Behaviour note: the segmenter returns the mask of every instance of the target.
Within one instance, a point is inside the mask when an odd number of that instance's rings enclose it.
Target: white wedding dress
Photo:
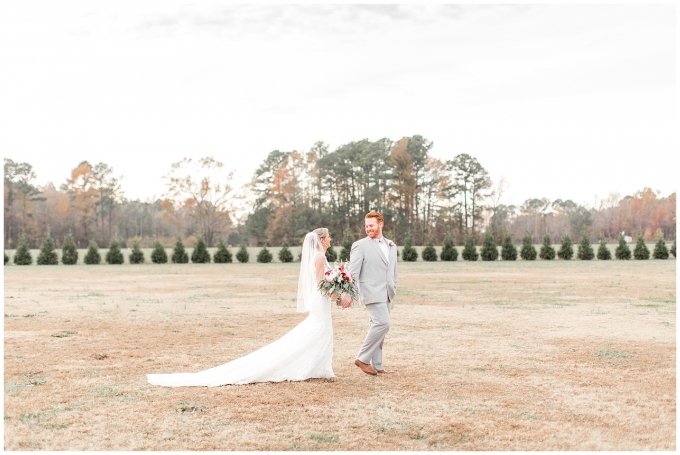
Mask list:
[[[193,373],[147,374],[148,383],[155,385],[172,387],[191,386],[205,386],[212,387],[230,384],[243,384],[259,382],[299,381],[311,378],[334,378],[332,367],[333,345],[333,332],[331,314],[331,300],[320,293],[315,284],[314,258],[323,252],[319,238],[316,233],[308,233],[303,246],[301,272],[298,293],[298,311],[309,311],[308,317],[281,338],[247,355],[225,364],[202,371]],[[324,257],[324,270],[330,268]]]

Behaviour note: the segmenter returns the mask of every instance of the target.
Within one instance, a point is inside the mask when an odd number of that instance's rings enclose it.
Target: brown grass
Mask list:
[[[396,372],[393,376],[368,377],[352,364],[368,325],[364,309],[334,310],[336,382],[270,383],[212,388],[164,388],[147,385],[145,373],[196,371],[224,363],[280,337],[306,316],[294,311],[298,267],[294,264],[5,267],[5,386],[5,450],[625,450],[674,450],[676,446],[676,314],[675,261],[558,262],[400,264],[399,298],[385,345],[385,367]]]

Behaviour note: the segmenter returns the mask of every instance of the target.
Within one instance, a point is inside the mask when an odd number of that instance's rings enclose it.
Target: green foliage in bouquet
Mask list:
[[[348,272],[346,270],[348,263],[344,262],[339,265],[334,267],[325,273],[323,279],[319,282],[317,287],[322,294],[329,297],[333,295],[339,296],[343,294],[347,295],[351,298],[353,302],[357,300],[358,296],[358,289],[355,282],[351,278]],[[341,301],[336,301],[337,305],[341,305]]]
[[[260,263],[268,263],[272,262],[273,256],[269,250],[268,250],[266,244],[261,251],[258,253],[257,258],[257,262]]]
[[[597,255],[598,260],[611,260],[611,252],[607,246],[604,236],[601,236],[600,239]]]
[[[448,232],[444,237],[442,250],[440,254],[441,261],[456,261],[458,257],[458,252],[455,246],[454,240]]]
[[[289,245],[285,237],[282,243],[282,247],[278,255],[279,261],[283,263],[289,263],[293,262],[293,256],[289,248]]]
[[[669,252],[662,235],[660,234],[659,236],[653,252],[653,258],[656,259],[664,259],[664,260],[669,258]]]
[[[462,258],[467,261],[477,261],[479,256],[472,236],[467,236],[465,240],[464,248],[462,252]]]
[[[206,246],[205,242],[202,237],[199,237],[194,247],[191,257],[191,263],[211,263],[211,258]]]
[[[424,261],[432,262],[437,260],[437,253],[435,248],[433,242],[432,238],[428,236],[425,242],[425,247],[422,252],[421,255]]]
[[[543,242],[539,253],[539,257],[543,260],[553,260],[556,256],[555,250],[552,246],[551,241],[551,237],[546,233],[543,237]]]
[[[213,257],[213,261],[216,263],[232,263],[233,261],[232,253],[231,253],[223,239],[220,239],[217,246],[217,249]]]
[[[29,250],[29,245],[28,240],[25,234],[21,234],[17,247],[13,260],[16,265],[28,265],[32,264],[33,260]]]
[[[118,241],[114,239],[110,242],[109,248],[105,256],[105,261],[109,264],[124,264],[124,258],[123,254],[120,249]]]
[[[77,250],[73,235],[70,230],[69,233],[65,236],[62,247],[62,255],[61,260],[63,264],[68,265],[73,265],[77,264],[79,254]]]
[[[41,250],[38,256],[36,261],[38,265],[58,265],[58,257],[52,237],[51,238],[49,227],[45,234],[43,241],[41,245]]]
[[[630,260],[632,256],[631,250],[626,243],[625,239],[623,234],[619,234],[619,240],[618,238],[619,243],[615,251],[615,255],[616,259],[621,260]]]
[[[532,243],[532,237],[529,231],[526,231],[524,236],[522,240],[522,246],[520,250],[520,257],[524,260],[535,260],[537,256],[537,252],[535,248]]]
[[[585,260],[590,260],[594,259],[595,255],[594,250],[593,250],[588,232],[584,230],[581,237],[578,247],[577,254],[578,259]]]
[[[97,265],[101,263],[101,255],[99,252],[98,247],[95,241],[91,240],[88,246],[87,252],[84,258],[84,263],[87,265]]]
[[[342,248],[339,257],[339,261],[348,261],[350,257],[351,249],[353,243],[354,243],[355,239],[351,232],[347,230],[343,239]]]
[[[648,260],[650,256],[650,252],[645,243],[644,238],[641,232],[638,232],[637,236],[636,245],[633,251],[633,257],[637,260]]]
[[[571,238],[569,234],[565,234],[561,240],[561,244],[560,248],[557,253],[559,258],[565,260],[571,260],[574,254],[573,248],[573,244]]]
[[[249,260],[249,254],[247,249],[244,243],[241,243],[240,249],[239,250],[236,255],[237,260],[241,263],[247,263]]]
[[[178,237],[170,260],[174,263],[183,264],[189,262],[189,257],[184,247],[182,240]]]
[[[167,253],[162,245],[157,239],[154,244],[154,247],[151,254],[151,261],[156,264],[164,264],[168,262],[168,258]]]
[[[402,252],[402,260],[409,262],[413,262],[417,261],[418,257],[418,252],[413,246],[413,239],[409,231],[405,238],[404,242],[404,246]]]
[[[513,261],[517,260],[518,256],[518,251],[516,247],[513,242],[512,237],[510,233],[506,233],[503,239],[501,247],[501,256],[502,260],[507,261]]]
[[[480,254],[482,261],[496,261],[499,255],[497,247],[491,230],[487,230],[483,239],[482,246],[480,250]]]
[[[132,246],[131,253],[129,256],[129,264],[144,264],[145,260],[144,254],[140,248],[139,242],[135,239]]]

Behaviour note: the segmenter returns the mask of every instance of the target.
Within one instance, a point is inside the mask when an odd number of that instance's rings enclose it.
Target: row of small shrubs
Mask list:
[[[520,257],[524,260],[534,260],[538,257],[544,260],[553,260],[557,257],[564,260],[571,260],[574,256],[574,250],[572,241],[569,235],[563,235],[559,250],[555,251],[549,235],[545,234],[539,253],[533,245],[531,235],[527,232],[523,239],[520,251],[513,243],[509,233],[504,236],[501,246],[500,256],[503,261],[513,261]],[[484,237],[479,253],[472,237],[468,235],[461,255],[465,261],[477,261],[480,257],[484,261],[493,261],[498,260],[499,256],[497,245],[491,233],[487,232]],[[595,255],[588,233],[584,231],[579,242],[576,257],[582,260],[592,260],[596,257],[600,260],[611,260],[612,256],[603,236]],[[634,250],[631,252],[622,235],[619,235],[619,244],[615,251],[615,258],[621,260],[630,260],[632,256],[637,260],[646,260],[650,258],[650,252],[646,245],[642,236],[638,236]],[[451,235],[447,235],[444,240],[442,250],[439,257],[442,261],[457,261],[458,253]],[[668,259],[671,253],[676,258],[676,240],[669,250],[663,239],[659,236],[652,255],[656,259]],[[418,258],[418,251],[413,247],[411,235],[407,235],[401,255],[404,261],[415,262]],[[438,255],[431,238],[428,238],[421,254],[423,261],[438,261]]]
[[[571,238],[567,235],[563,236],[559,251],[555,251],[551,244],[551,238],[546,233],[539,253],[531,242],[531,236],[528,232],[523,239],[519,253],[510,235],[506,234],[501,245],[500,258],[505,261],[513,261],[520,257],[524,260],[534,260],[538,257],[544,260],[552,260],[556,257],[565,260],[570,260],[575,256]],[[479,253],[471,236],[467,238],[461,256],[464,261],[477,261],[480,257],[484,261],[498,261],[499,251],[491,233],[486,233]],[[191,263],[233,263],[233,255],[223,240],[218,241],[217,249],[212,259],[203,239],[199,238],[191,255]],[[170,259],[160,242],[156,241],[150,257],[151,262],[158,264],[167,263],[169,258],[172,263],[188,263],[190,258],[184,247],[182,240],[178,238]],[[640,235],[632,252],[625,241],[623,235],[619,235],[619,244],[615,251],[615,259],[628,260],[632,257],[638,260],[650,259],[650,252]],[[53,240],[48,230],[42,243],[40,252],[36,262],[40,265],[58,265],[58,259]],[[76,264],[78,260],[78,252],[72,235],[69,233],[64,240],[62,250],[62,263],[68,265]],[[30,265],[33,261],[26,236],[21,235],[13,262],[18,265]],[[588,233],[584,232],[578,245],[576,257],[582,260],[591,260],[596,257]],[[450,235],[444,238],[443,247],[439,257],[442,261],[456,261],[459,254]],[[124,256],[117,241],[113,239],[105,256],[105,261],[110,264],[124,264]],[[655,259],[668,259],[671,253],[676,258],[676,240],[669,251],[663,239],[659,237],[652,255]],[[417,261],[418,253],[412,243],[412,237],[408,235],[401,253],[402,259],[409,262]],[[102,259],[95,242],[91,241],[83,261],[87,265],[100,264]],[[137,241],[134,240],[129,258],[130,264],[141,264],[145,262],[145,257]],[[438,256],[431,239],[428,239],[422,253],[423,261],[438,261]],[[294,258],[288,243],[284,240],[278,256],[280,262],[287,263],[293,262]],[[613,259],[604,239],[601,237],[596,259],[607,260]],[[350,235],[343,239],[343,247],[339,256],[340,260],[348,260],[353,239]],[[257,263],[272,263],[273,256],[266,246],[257,254]],[[238,262],[249,263],[250,255],[243,243],[235,256]],[[326,258],[331,262],[338,260],[338,256],[332,247],[326,251]],[[4,257],[5,265],[10,259],[5,252]]]

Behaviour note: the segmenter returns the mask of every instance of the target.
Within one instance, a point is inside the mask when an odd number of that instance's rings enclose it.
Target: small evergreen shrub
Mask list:
[[[4,265],[6,265],[9,261],[9,257],[5,251],[4,253]]]
[[[650,252],[645,243],[643,235],[640,233],[638,233],[636,245],[633,251],[633,257],[637,260],[648,260],[650,256]]]
[[[352,245],[356,239],[354,237],[349,230],[345,234],[343,240],[341,252],[339,257],[340,261],[348,261],[350,257],[351,249]]]
[[[448,232],[444,238],[442,250],[440,254],[441,261],[456,261],[458,257],[458,252],[455,246],[455,244],[453,239]]]
[[[231,251],[227,248],[227,244],[221,239],[220,239],[217,246],[217,249],[213,257],[213,261],[216,263],[232,263],[233,259]]]
[[[418,252],[413,246],[413,240],[411,235],[409,231],[406,236],[404,242],[404,246],[402,252],[402,256],[403,260],[409,262],[413,262],[417,261],[418,257]]]
[[[480,250],[480,254],[482,261],[496,261],[499,255],[497,247],[492,232],[489,230],[487,230],[483,239],[482,246]]]
[[[595,255],[594,251],[591,244],[589,234],[584,230],[582,234],[580,242],[578,246],[577,255],[578,259],[583,260],[590,260],[594,259]]]
[[[49,227],[45,235],[41,246],[41,250],[37,258],[36,263],[39,265],[58,265],[58,256],[55,250],[54,242],[50,234]]]
[[[535,248],[532,243],[532,237],[528,230],[526,231],[524,236],[522,240],[522,246],[520,252],[520,257],[524,260],[535,260],[537,256],[537,252]]]
[[[211,258],[204,241],[202,237],[199,237],[196,243],[191,256],[191,263],[211,263]]]
[[[597,254],[597,259],[600,260],[611,260],[611,252],[607,246],[604,236],[600,237],[600,241]]]
[[[130,255],[129,256],[129,264],[143,264],[145,261],[144,253],[140,248],[138,240],[134,240]]]
[[[676,245],[677,239],[675,239],[673,244],[670,250],[670,252],[673,256],[673,257],[677,258],[676,253]]]
[[[472,236],[467,236],[465,241],[464,248],[462,252],[462,258],[467,261],[477,261],[479,256]]]
[[[88,250],[84,258],[84,263],[87,265],[96,265],[101,263],[101,255],[98,250],[98,246],[94,240],[91,240],[88,246]]]
[[[325,254],[327,261],[332,264],[336,261],[337,261],[338,256],[333,247],[331,246],[326,250]]]
[[[553,260],[556,255],[555,249],[551,246],[551,240],[550,236],[546,233],[543,237],[543,242],[539,253],[539,257],[543,260]]]
[[[283,263],[289,263],[293,262],[293,256],[289,248],[289,244],[285,238],[282,243],[282,247],[278,255],[279,261]]]
[[[29,245],[28,240],[25,234],[21,234],[13,260],[16,265],[28,265],[32,264],[33,260],[29,250]]]
[[[168,262],[168,258],[167,253],[162,245],[157,239],[154,244],[154,247],[151,254],[151,261],[156,264],[164,264]]]
[[[181,238],[178,238],[174,249],[171,258],[172,263],[184,264],[189,262],[189,258],[188,254],[185,249]]]
[[[124,258],[123,254],[120,249],[118,241],[114,239],[110,242],[109,248],[105,256],[105,261],[109,264],[124,264]]]
[[[236,255],[237,260],[241,263],[247,263],[249,260],[249,254],[245,245],[245,244],[242,243],[239,250]]]
[[[570,235],[566,234],[562,237],[560,249],[558,250],[557,254],[560,259],[567,260],[571,260],[574,254],[572,241]]]
[[[432,262],[437,260],[437,253],[434,247],[432,238],[428,236],[425,243],[425,247],[422,252],[421,255],[424,261]]]
[[[516,247],[513,243],[511,233],[506,233],[503,239],[501,250],[501,256],[502,260],[507,261],[513,261],[517,260],[518,256],[518,251]]]
[[[626,243],[625,239],[623,234],[619,234],[619,243],[615,251],[615,255],[616,259],[621,260],[630,260],[632,256],[631,250]]]
[[[664,259],[664,260],[669,258],[669,252],[667,247],[663,239],[662,235],[659,235],[658,239],[653,252],[653,258],[656,259]]]
[[[65,236],[62,247],[62,256],[61,260],[63,264],[68,265],[73,265],[77,264],[79,254],[78,253],[72,233],[70,232]]]
[[[258,253],[257,258],[257,262],[260,263],[269,263],[273,260],[273,256],[269,250],[268,250],[266,244],[261,251]]]

